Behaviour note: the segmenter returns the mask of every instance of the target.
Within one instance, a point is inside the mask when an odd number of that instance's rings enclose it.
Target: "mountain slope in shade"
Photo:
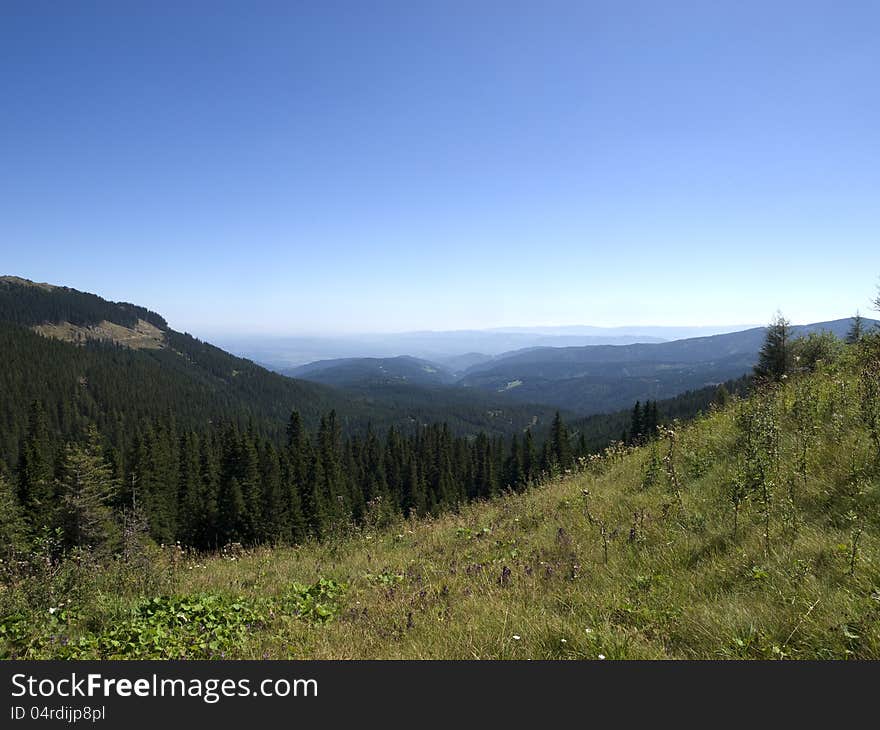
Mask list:
[[[738,332],[660,343],[645,343],[616,346],[594,346],[563,348],[536,348],[507,354],[471,367],[459,381],[464,386],[498,393],[514,400],[542,403],[568,409],[585,415],[625,408],[636,400],[669,398],[685,391],[704,387],[738,377],[749,372],[756,362],[766,332],[763,327]],[[829,332],[843,338],[851,324],[851,318],[791,327],[794,338],[816,332]],[[876,323],[866,319],[866,327]]]
[[[283,374],[330,385],[347,386],[366,384],[407,384],[423,386],[433,386],[452,384],[455,379],[451,372],[442,366],[425,360],[407,356],[400,356],[392,358],[349,358],[320,361],[299,367],[282,370]]]

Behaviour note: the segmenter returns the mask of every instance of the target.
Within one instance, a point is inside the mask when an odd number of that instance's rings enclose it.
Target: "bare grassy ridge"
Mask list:
[[[803,659],[880,658],[880,445],[871,431],[871,414],[878,415],[877,375],[851,352],[839,363],[699,419],[655,444],[628,452],[610,451],[578,473],[525,493],[467,506],[458,514],[361,530],[326,543],[205,558],[181,558],[163,574],[164,590],[181,595],[220,595],[262,606],[261,620],[209,656],[253,658],[534,659],[786,658]],[[95,577],[88,610],[70,632],[101,632],[148,595],[135,589],[121,595],[109,578]],[[322,578],[346,584],[346,590],[326,622],[306,620],[284,600],[293,582],[309,586]],[[59,655],[49,643],[30,655]],[[741,497],[734,536],[735,496]]]
[[[137,324],[132,329],[119,324],[105,320],[96,325],[86,326],[79,326],[66,322],[36,325],[32,329],[41,335],[68,342],[78,344],[93,340],[111,342],[133,349],[160,349],[166,346],[164,333],[156,326],[142,319],[138,319]]]

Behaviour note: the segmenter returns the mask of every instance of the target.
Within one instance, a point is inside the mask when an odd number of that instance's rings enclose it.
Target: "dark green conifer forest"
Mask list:
[[[634,446],[654,439],[660,423],[703,411],[720,397],[713,386],[662,402],[637,402],[631,411],[566,422],[558,411],[548,427],[514,428],[509,435],[483,430],[478,421],[469,430],[442,420],[427,422],[412,417],[412,411],[390,411],[353,402],[332,388],[286,378],[167,327],[164,318],[139,306],[114,303],[72,290],[6,279],[0,281],[0,348],[5,366],[0,370],[0,472],[4,478],[0,504],[2,528],[10,543],[27,544],[51,534],[60,536],[60,549],[84,545],[107,554],[123,549],[132,530],[161,544],[176,543],[199,550],[216,550],[228,544],[294,544],[309,538],[323,538],[360,523],[383,524],[397,517],[435,515],[468,502],[522,489],[577,468],[584,458],[616,440]],[[162,330],[162,347],[142,351],[85,337],[75,342],[59,341],[31,330],[36,325],[63,322],[88,328],[106,321],[131,328],[143,320]],[[750,379],[727,383],[729,392],[744,393]]]

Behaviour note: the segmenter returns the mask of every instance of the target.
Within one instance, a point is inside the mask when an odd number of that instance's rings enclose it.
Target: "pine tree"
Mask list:
[[[326,526],[339,526],[348,520],[350,514],[349,501],[342,466],[341,430],[334,409],[326,418],[322,418],[318,435],[318,459],[321,467],[320,472],[322,479],[317,485],[323,501],[324,517],[323,521]]]
[[[263,490],[261,486],[259,457],[257,451],[253,429],[249,428],[239,441],[238,448],[237,478],[245,505],[244,517],[244,539],[249,542],[258,543],[266,538],[263,511]]]
[[[524,477],[523,462],[519,441],[516,435],[512,436],[510,452],[505,463],[505,486],[511,489],[518,490],[525,486],[526,481]]]
[[[631,443],[636,444],[641,442],[644,430],[641,403],[636,400],[631,417],[631,424],[629,432]]]
[[[294,478],[294,470],[291,465],[288,453],[281,454],[282,498],[285,502],[286,524],[285,539],[293,545],[305,540],[308,534],[308,523],[304,515],[301,488],[303,482]]]
[[[543,443],[540,460],[540,468],[538,477],[539,481],[545,478],[558,476],[559,472],[559,467],[557,459],[551,444],[551,439],[546,439]]]
[[[50,438],[46,411],[41,401],[34,401],[31,405],[26,436],[23,442],[19,462],[19,500],[34,531],[53,522],[55,509],[54,456]]]
[[[656,438],[657,434],[657,428],[659,424],[657,402],[648,400],[646,402],[643,414],[643,441],[647,442]]]
[[[246,542],[249,538],[247,507],[239,477],[241,469],[240,448],[240,438],[235,428],[230,425],[225,430],[222,441],[222,454],[217,505],[218,536],[223,544],[230,542]]]
[[[151,536],[159,543],[171,543],[176,539],[177,529],[178,488],[180,470],[178,449],[179,445],[174,424],[160,424],[148,424],[143,435],[138,441],[133,458],[133,486],[136,492],[131,498],[148,518]],[[130,486],[127,479],[126,490]]]
[[[864,329],[863,320],[858,311],[852,319],[852,322],[845,338],[846,343],[851,344],[858,343],[862,338],[864,334]]]
[[[768,326],[764,343],[760,352],[759,361],[754,370],[757,376],[768,381],[778,382],[785,378],[791,369],[792,358],[791,345],[791,325],[779,312],[773,322]]]
[[[318,520],[317,515],[318,506],[314,498],[313,479],[314,475],[312,466],[313,458],[309,441],[303,427],[299,411],[293,411],[288,422],[287,433],[287,459],[288,469],[285,481],[287,489],[289,510],[291,517],[291,532],[293,540],[301,540],[310,532],[314,532]]]
[[[557,410],[551,428],[551,443],[552,455],[559,469],[563,471],[571,467],[572,459],[570,441],[568,431],[558,411]]]
[[[202,503],[204,511],[199,532],[201,536],[200,543],[202,547],[218,549],[220,545],[218,506],[221,480],[220,465],[216,438],[206,437],[201,440],[200,457],[200,469],[202,488]]]
[[[310,533],[319,538],[324,535],[332,521],[332,516],[327,505],[328,497],[326,493],[326,481],[324,473],[323,462],[318,453],[315,453],[312,459],[307,486],[303,491],[304,503],[308,504],[307,521]]]
[[[202,483],[200,451],[198,437],[192,432],[181,437],[178,518],[178,537],[186,546],[205,547],[205,536],[203,532],[203,521],[206,510]]]
[[[262,508],[263,517],[260,541],[275,544],[290,541],[289,518],[287,511],[288,503],[282,484],[281,464],[278,453],[272,444],[268,444],[261,452]]]
[[[223,482],[218,497],[218,533],[223,543],[245,541],[247,533],[247,526],[245,516],[246,509],[245,502],[239,482],[234,475]]]
[[[89,426],[86,444],[68,443],[64,449],[59,487],[65,514],[65,533],[68,544],[75,546],[92,546],[98,553],[109,554],[119,543],[120,532],[111,505],[119,490],[119,485],[114,481],[112,470],[105,458],[99,434],[94,426]]]
[[[537,479],[538,458],[531,430],[527,429],[524,436],[523,442],[522,453],[523,471],[525,483],[529,484]]]
[[[406,472],[404,483],[403,511],[406,516],[414,515],[419,516],[424,516],[427,512],[426,496],[420,475],[417,463],[415,459],[410,459]]]
[[[581,431],[579,435],[578,442],[578,457],[582,459],[588,455],[588,449],[585,432]]]
[[[720,407],[724,407],[730,402],[731,396],[724,384],[719,384],[716,390],[712,401]]]
[[[4,552],[26,549],[27,545],[24,515],[11,484],[0,471],[0,549]]]

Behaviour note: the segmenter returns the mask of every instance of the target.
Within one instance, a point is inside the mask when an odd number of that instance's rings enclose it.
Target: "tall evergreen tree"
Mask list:
[[[195,433],[190,432],[181,437],[180,452],[179,500],[178,509],[178,537],[187,546],[206,547],[203,521],[206,513],[205,497],[202,480],[201,456],[198,437]]]
[[[49,432],[47,415],[43,403],[38,400],[31,404],[26,435],[22,445],[19,463],[19,500],[34,531],[41,526],[50,524],[54,519],[55,504],[54,465],[54,454]]]
[[[504,485],[509,488],[517,490],[525,486],[526,481],[524,477],[523,460],[519,440],[515,434],[511,440],[511,445],[510,452],[505,463],[505,472]]]
[[[338,526],[347,521],[350,514],[345,475],[342,468],[342,456],[341,431],[335,410],[320,422],[318,437],[318,459],[321,467],[320,472],[322,479],[318,486],[323,499],[324,518],[325,526],[331,525]]]
[[[427,512],[426,496],[416,460],[410,459],[405,475],[404,482],[403,513],[407,516],[413,515],[420,516],[424,516]]]
[[[636,401],[632,413],[631,420],[631,424],[629,432],[630,443],[637,444],[642,442],[644,431],[644,424],[641,405],[640,401]]]
[[[291,465],[288,453],[281,453],[282,497],[285,503],[284,509],[286,514],[285,539],[293,545],[306,539],[308,535],[308,524],[303,510],[302,489],[305,480],[294,478],[294,470]]]
[[[538,457],[532,434],[531,429],[527,429],[524,436],[523,442],[522,453],[523,471],[526,484],[536,480],[538,476]]]
[[[281,463],[278,452],[272,444],[266,444],[261,453],[262,509],[261,542],[268,542],[274,544],[285,542],[290,542],[290,516],[288,512],[289,502],[282,483]]]
[[[864,327],[863,320],[858,310],[852,320],[851,325],[844,340],[849,344],[854,344],[860,341],[864,334]]]
[[[312,486],[313,468],[313,458],[308,437],[305,432],[300,414],[294,410],[291,414],[287,429],[287,459],[288,469],[286,481],[290,514],[292,515],[292,539],[303,539],[307,533],[314,531],[318,520],[317,514],[318,508]]]
[[[202,503],[204,511],[200,525],[201,547],[217,549],[221,544],[219,529],[218,504],[221,481],[219,450],[216,438],[207,436],[201,439],[200,458],[200,469],[202,489]]]
[[[90,546],[100,553],[109,554],[119,543],[120,531],[111,504],[120,486],[114,481],[111,467],[105,458],[97,428],[90,426],[85,444],[69,443],[64,450],[59,488],[65,513],[64,518],[65,535],[69,546]]]
[[[250,539],[247,506],[239,477],[241,470],[241,461],[239,457],[240,439],[238,431],[230,424],[223,433],[220,478],[217,502],[218,537],[223,544],[230,542],[246,542]]]
[[[0,550],[0,554],[15,550],[24,550],[27,546],[25,521],[23,513],[11,484],[0,471]]]
[[[557,410],[551,428],[551,444],[552,454],[560,470],[563,471],[570,468],[572,463],[572,454],[569,434],[559,412]]]
[[[755,367],[755,374],[762,379],[775,382],[781,381],[790,372],[792,363],[791,341],[791,326],[789,322],[780,312],[776,316],[767,329],[765,340],[760,352],[758,363]]]
[[[246,433],[242,434],[238,446],[238,460],[236,474],[241,491],[245,507],[244,516],[244,539],[249,542],[258,543],[265,539],[265,528],[263,512],[263,489],[261,483],[260,464],[256,446],[256,441],[253,429],[249,427]]]
[[[657,428],[659,424],[658,411],[657,402],[648,400],[646,403],[643,415],[643,438],[646,442],[654,439],[657,435]]]
[[[222,482],[218,498],[218,534],[222,543],[245,541],[247,537],[246,506],[240,485],[236,476],[231,476]]]

